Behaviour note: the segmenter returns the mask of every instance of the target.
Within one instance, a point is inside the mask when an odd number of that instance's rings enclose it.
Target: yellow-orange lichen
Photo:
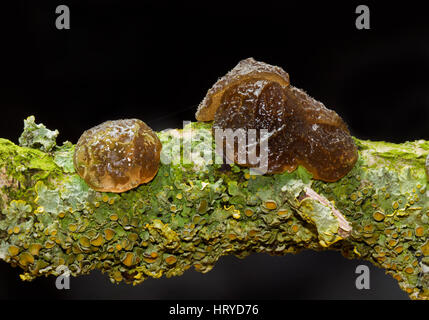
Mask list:
[[[34,243],[30,245],[28,249],[29,253],[33,255],[33,256],[37,256],[38,255],[40,250],[42,247],[42,245],[38,243]]]
[[[134,263],[134,254],[129,252],[127,253],[126,253],[122,261],[123,264],[129,267],[133,265]]]
[[[101,234],[98,234],[98,235],[94,237],[94,238],[90,240],[91,245],[96,246],[101,246],[104,242],[104,240]]]
[[[247,209],[246,208],[244,212],[245,214],[245,215],[249,217],[253,215],[253,213],[254,213],[252,209],[248,208]]]
[[[19,252],[20,251],[19,247],[11,245],[8,249],[10,256],[16,256]]]
[[[270,210],[273,210],[277,208],[277,205],[275,201],[273,200],[267,200],[265,203],[265,207]]]
[[[375,212],[374,212],[373,216],[374,220],[378,221],[379,222],[383,221],[385,217],[385,216],[382,212],[378,211],[377,211]]]
[[[165,260],[167,264],[171,265],[175,263],[176,263],[177,260],[176,257],[172,256],[167,256]]]
[[[420,226],[416,228],[415,231],[416,236],[421,237],[424,235],[424,228],[421,226]]]
[[[429,240],[427,240],[424,245],[421,246],[421,250],[424,256],[429,256]]]
[[[83,236],[79,238],[79,244],[80,242],[81,246],[86,247],[90,247],[90,240],[87,238],[89,237]]]
[[[108,241],[112,240],[116,232],[113,229],[107,228],[104,231],[104,236],[106,241]]]
[[[28,266],[26,265],[30,264],[34,263],[34,258],[31,254],[27,252],[24,252],[19,255],[19,263],[24,266]]]

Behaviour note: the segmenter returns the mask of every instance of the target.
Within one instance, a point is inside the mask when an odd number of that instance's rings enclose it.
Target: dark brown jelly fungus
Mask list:
[[[162,146],[158,136],[143,121],[136,119],[128,119],[124,120],[108,121],[84,132],[80,138],[76,146],[74,156],[74,165],[77,172],[86,182],[93,189],[99,191],[120,193],[134,188],[141,184],[149,182],[156,174],[158,170],[160,161],[160,154]]]
[[[199,121],[213,121],[216,110],[220,105],[223,94],[228,88],[242,81],[250,79],[263,79],[277,82],[284,86],[289,86],[289,76],[282,68],[257,61],[252,58],[248,58],[243,60],[242,60],[230,71],[216,82],[208,91],[205,97],[198,107],[196,114],[196,119]]]
[[[303,91],[291,86],[283,86],[278,82],[265,79],[247,79],[238,82],[226,89],[222,96],[221,102],[215,113],[213,128],[214,133],[217,129],[245,129],[268,130],[269,134],[268,143],[268,173],[292,172],[300,164],[313,174],[313,178],[329,182],[336,181],[346,175],[354,166],[358,157],[357,148],[344,121],[332,110],[327,109],[323,104],[313,99]],[[235,158],[228,160],[250,167],[256,167],[255,163],[248,161],[238,163],[238,139],[229,144],[221,140],[215,143],[222,143],[222,148],[235,148],[230,150]],[[256,149],[258,154],[261,146],[257,145]],[[260,140],[256,140],[258,145]]]

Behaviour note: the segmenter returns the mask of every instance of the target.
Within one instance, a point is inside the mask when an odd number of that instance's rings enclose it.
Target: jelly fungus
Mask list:
[[[151,181],[158,171],[160,159],[160,154],[162,146],[160,141],[156,134],[143,121],[136,119],[128,119],[124,120],[108,121],[84,132],[77,143],[74,155],[74,165],[77,172],[85,181],[90,187],[97,191],[108,192],[123,192],[134,188],[141,184]]]
[[[252,59],[247,59],[240,62],[238,66],[219,81],[211,90],[215,89],[221,94],[219,107],[213,105],[204,112],[202,108],[197,111],[197,119],[211,120],[203,115],[214,113],[213,130],[220,129],[224,130],[253,129],[260,130],[264,129],[268,131],[268,173],[292,172],[300,164],[313,174],[313,178],[329,182],[337,181],[348,173],[354,166],[358,157],[357,149],[346,125],[336,112],[328,109],[321,103],[310,97],[303,91],[289,85],[287,73],[283,78],[284,82],[278,81],[280,68],[267,66],[263,77],[258,78],[257,73],[248,72],[253,77],[245,77],[239,72],[233,70],[250,70],[254,64],[261,65]],[[234,148],[233,152],[225,154],[234,154],[234,159],[228,159],[243,166],[256,167],[249,161],[238,163],[237,141],[225,147]],[[260,152],[260,140],[256,147],[256,152]],[[266,75],[273,69],[271,78]],[[225,85],[222,91],[220,85]],[[209,89],[209,95],[214,94]],[[217,143],[224,143],[223,139]],[[202,105],[208,103],[203,101]]]
[[[282,68],[257,61],[252,58],[248,58],[241,61],[230,71],[223,77],[218,80],[208,91],[204,99],[200,104],[196,113],[196,119],[199,121],[210,121],[214,120],[214,116],[217,109],[220,106],[223,94],[229,88],[240,82],[250,79],[263,79],[277,82],[283,86],[289,86],[289,76]]]

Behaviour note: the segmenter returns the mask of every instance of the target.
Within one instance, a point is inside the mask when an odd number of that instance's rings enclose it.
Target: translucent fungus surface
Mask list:
[[[108,121],[84,132],[77,143],[74,155],[74,165],[77,172],[86,182],[94,190],[106,192],[123,192],[134,188],[143,183],[149,182],[156,174],[159,168],[160,154],[162,146],[160,140],[150,127],[140,120],[134,119],[128,119],[124,120]]]
[[[277,82],[284,86],[289,86],[289,76],[282,68],[257,61],[252,58],[248,58],[241,61],[229,72],[223,77],[218,80],[208,91],[204,99],[200,104],[196,113],[196,119],[199,121],[210,121],[214,120],[214,116],[217,109],[220,105],[223,94],[228,88],[242,81],[250,79],[263,79]]]
[[[213,130],[220,129],[231,129],[236,130],[241,128],[246,130],[251,129],[265,129],[269,131],[268,146],[268,173],[280,173],[286,171],[291,172],[300,164],[312,173],[314,178],[326,181],[336,181],[345,175],[353,168],[358,156],[357,149],[344,121],[333,111],[328,109],[321,103],[315,100],[302,91],[291,86],[283,86],[277,82],[265,79],[247,79],[238,82],[224,91],[220,105],[216,111],[214,119]],[[226,145],[226,148],[234,148],[234,159],[230,159],[238,164],[238,148],[237,141]],[[239,163],[246,166],[252,166],[249,162]],[[215,141],[223,144],[223,141]],[[257,146],[257,152],[261,149]]]

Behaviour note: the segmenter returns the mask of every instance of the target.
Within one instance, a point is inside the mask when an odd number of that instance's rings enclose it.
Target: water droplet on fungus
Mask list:
[[[247,79],[236,83],[224,91],[220,105],[216,111],[214,118],[213,131],[220,129],[245,130],[254,129],[258,132],[261,128],[269,131],[268,146],[268,173],[281,173],[286,171],[291,172],[301,165],[313,174],[314,179],[318,179],[329,182],[336,181],[346,175],[354,166],[358,157],[357,149],[346,125],[336,112],[328,109],[321,103],[315,100],[302,91],[291,86],[286,87],[274,81],[257,79]],[[226,143],[226,148],[230,148],[230,154],[234,154],[234,159],[228,159],[238,163],[238,144],[236,139],[234,142]],[[246,158],[245,162],[239,164],[248,167],[257,167]],[[256,153],[260,153],[260,140],[256,146]],[[224,139],[217,139],[216,143],[224,144]]]
[[[140,120],[134,119],[108,121],[84,132],[77,143],[74,155],[74,165],[77,172],[85,181],[90,187],[97,191],[108,192],[123,192],[134,188],[143,183],[146,183],[153,179],[158,170],[160,159],[160,153],[162,146],[160,140],[150,127]]]
[[[282,68],[257,61],[252,58],[248,58],[240,61],[236,66],[223,77],[218,80],[208,91],[204,99],[200,104],[196,113],[196,119],[199,121],[210,121],[214,120],[214,116],[217,109],[220,106],[222,97],[225,91],[232,86],[240,82],[250,79],[264,79],[280,83],[283,86],[289,86],[289,76]]]

